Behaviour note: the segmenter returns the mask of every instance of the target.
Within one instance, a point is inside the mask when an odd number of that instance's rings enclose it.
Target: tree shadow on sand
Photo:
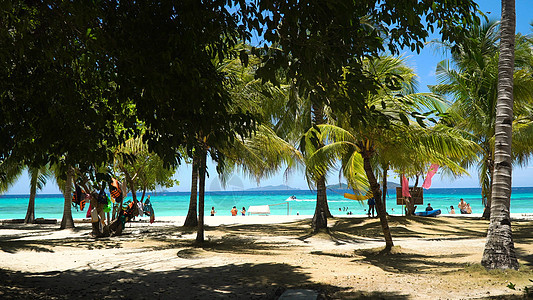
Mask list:
[[[311,281],[309,276],[296,267],[280,263],[266,263],[264,264],[247,264],[197,268],[184,268],[168,271],[155,271],[137,270],[133,272],[84,270],[78,271],[31,273],[14,272],[0,269],[0,296],[4,299],[29,299],[34,298],[69,299],[73,298],[90,299],[102,298],[111,299],[236,299],[277,299],[286,289],[310,289],[315,291],[320,295],[319,299],[339,298],[362,299],[408,299],[408,295],[392,292],[377,292],[355,291],[351,289],[325,284],[318,284]]]
[[[479,230],[479,228],[486,228],[484,224],[480,224],[478,220],[469,220],[465,219],[464,222],[456,223],[451,222],[448,218],[407,217],[398,216],[389,216],[389,226],[393,238],[418,238],[433,239],[437,238],[446,239],[462,239],[481,238],[486,236],[485,230]],[[382,231],[380,223],[378,219],[341,219],[335,219],[336,223],[331,227],[334,232],[370,238],[382,238]]]
[[[515,248],[515,252],[518,259],[522,261],[521,263],[531,268],[532,266],[533,268],[533,254],[525,250],[519,248]]]
[[[311,219],[285,223],[269,224],[244,224],[224,225],[216,227],[206,227],[208,232],[211,229],[220,229],[237,234],[248,234],[252,235],[255,233],[259,233],[263,235],[282,236],[300,236],[308,233],[310,229],[311,223]]]
[[[265,264],[255,264],[229,265],[216,267],[188,268],[159,272],[155,271],[137,270],[133,272],[115,271],[100,271],[92,270],[38,273],[25,273],[0,270],[0,296],[5,299],[20,298],[56,298],[60,299],[81,298],[104,298],[148,299],[152,298],[161,299],[276,299],[286,288],[303,288],[315,290],[322,294],[335,293],[344,290],[340,287],[318,284],[311,282],[309,276],[297,268],[286,264],[278,263],[267,263]]]
[[[429,273],[443,273],[464,268],[466,264],[462,263],[446,262],[439,259],[448,258],[454,258],[467,256],[458,254],[442,255],[436,256],[413,253],[403,251],[400,247],[393,247],[390,253],[384,253],[378,249],[364,249],[356,250],[355,254],[363,257],[363,260],[388,272],[397,273],[408,273],[412,274]]]

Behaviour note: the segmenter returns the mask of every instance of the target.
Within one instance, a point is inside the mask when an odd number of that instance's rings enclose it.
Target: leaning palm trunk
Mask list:
[[[206,158],[207,160],[206,152],[202,152],[200,155],[200,163],[198,172],[199,174],[199,188],[198,211],[198,227],[196,241],[198,243],[204,243],[204,206],[205,188],[206,166]]]
[[[193,157],[192,170],[191,191],[189,207],[186,219],[183,226],[191,228],[198,226],[197,210],[197,201],[198,179],[198,158],[195,154]]]
[[[38,169],[33,169],[31,172],[30,191],[30,195],[29,202],[27,210],[27,213],[24,222],[25,224],[29,224],[34,222],[35,218],[35,201],[37,188],[37,184],[39,172]]]
[[[72,203],[72,187],[74,174],[74,170],[71,166],[67,166],[67,170],[65,187],[63,191],[64,197],[64,206],[63,217],[61,222],[60,229],[65,229],[74,228],[74,224],[71,211]]]
[[[382,187],[383,193],[382,198],[382,202],[384,211],[386,211],[386,204],[387,186],[387,181],[388,165],[385,165],[383,168],[383,172]]]
[[[385,209],[381,197],[382,195],[379,184],[375,177],[370,161],[371,152],[366,150],[361,153],[363,158],[365,174],[366,174],[370,185],[371,190],[373,194],[376,204],[378,215],[386,243],[385,247],[384,252],[389,252],[393,246],[393,243]]]
[[[512,170],[511,152],[512,138],[513,102],[513,81],[514,59],[515,27],[515,0],[502,0],[502,13],[500,47],[500,53],[498,67],[499,72],[498,81],[498,97],[496,111],[495,137],[494,181],[492,186],[491,215],[487,236],[487,240],[481,264],[489,269],[519,269],[513,242],[510,217],[511,176]]]

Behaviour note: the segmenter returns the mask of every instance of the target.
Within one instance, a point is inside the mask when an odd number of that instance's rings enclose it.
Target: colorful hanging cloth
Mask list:
[[[402,175],[401,185],[402,187],[402,196],[405,197],[411,197],[411,195],[409,191],[409,186],[408,179],[404,176],[406,175]]]
[[[429,189],[432,183],[432,177],[437,173],[439,166],[438,164],[431,164],[431,165],[428,172],[423,184],[422,187],[426,189]]]

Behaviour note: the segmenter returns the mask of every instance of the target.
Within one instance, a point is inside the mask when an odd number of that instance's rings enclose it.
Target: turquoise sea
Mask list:
[[[214,206],[218,216],[231,215],[230,210],[234,206],[241,210],[243,206],[247,209],[251,205],[270,205],[288,202],[288,204],[270,206],[271,215],[297,215],[313,215],[316,201],[316,195],[313,191],[301,190],[288,190],[286,191],[235,191],[207,192],[205,199],[205,215],[209,215],[212,206]],[[479,188],[434,188],[424,191],[424,205],[420,205],[417,211],[423,210],[429,202],[434,209],[441,209],[443,213],[448,213],[447,209],[452,204],[457,210],[457,204],[460,198],[464,198],[466,202],[470,203],[474,213],[482,213],[483,209]],[[183,192],[167,192],[165,193],[151,193],[151,201],[157,216],[185,216],[188,210],[189,198],[189,193]],[[367,206],[357,201],[350,200],[343,197],[344,190],[328,190],[328,201],[331,212],[335,215],[344,215],[349,211],[356,215],[362,215],[366,213]],[[0,195],[0,219],[7,219],[24,218],[27,210],[29,195]],[[62,195],[39,194],[36,199],[35,208],[35,217],[54,218],[61,219],[64,201]],[[511,201],[511,213],[533,213],[533,187],[518,187],[513,189]],[[387,205],[387,212],[395,214],[401,214],[401,206],[396,204],[395,190],[388,192]],[[84,218],[87,210],[80,212],[73,208],[73,218]],[[296,200],[287,200],[291,196],[295,196]]]

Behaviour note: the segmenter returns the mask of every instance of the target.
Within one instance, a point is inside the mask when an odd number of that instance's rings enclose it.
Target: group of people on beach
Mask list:
[[[236,216],[238,215],[238,211],[236,207],[237,206],[233,206],[233,207],[230,212],[232,216]],[[210,216],[215,216],[215,214],[216,212],[214,207],[212,207],[211,211]],[[244,216],[246,215],[246,211],[245,207],[242,207],[241,213],[243,217]]]
[[[472,209],[469,203],[466,203],[462,197],[457,205],[460,210],[460,213],[463,214],[470,214],[472,213]],[[453,206],[450,206],[450,214],[455,214],[455,210]]]
[[[344,208],[339,208],[339,212],[346,211],[347,216],[348,215],[352,215],[353,214],[350,210],[349,212],[349,207],[342,207]]]

